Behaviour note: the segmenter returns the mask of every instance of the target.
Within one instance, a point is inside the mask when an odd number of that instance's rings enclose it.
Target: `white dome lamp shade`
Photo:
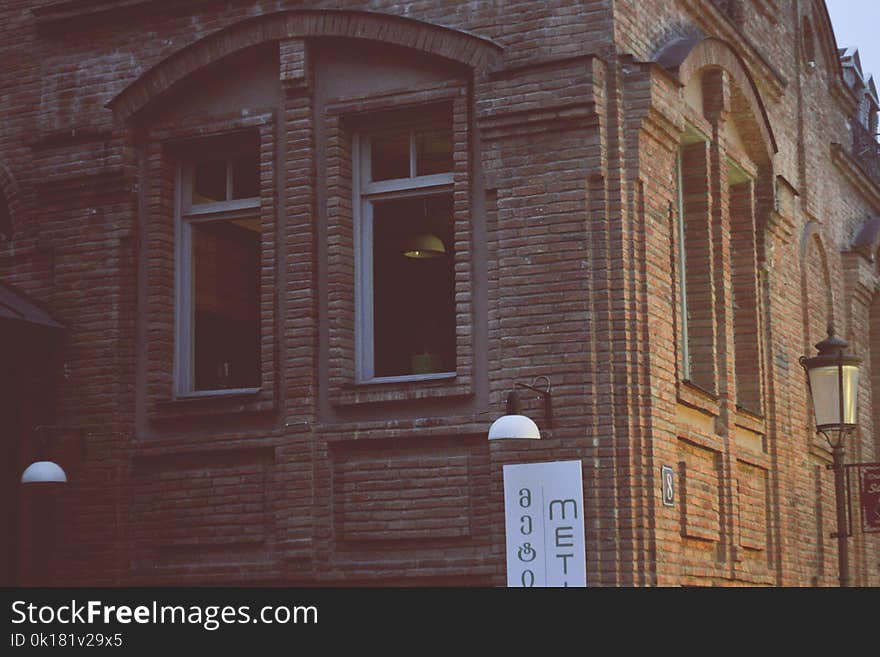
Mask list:
[[[507,413],[493,422],[489,428],[488,440],[513,439],[526,439],[537,440],[541,439],[541,434],[535,422],[530,417],[520,414],[520,402],[518,393],[514,390],[509,393],[507,400]],[[552,412],[549,381],[545,391],[526,384],[516,383],[515,386],[529,389],[537,393],[543,398],[546,418],[549,426],[552,422]]]
[[[37,461],[28,466],[23,473],[21,479],[21,483],[63,483],[67,482],[67,476],[63,469],[57,464],[51,461]]]
[[[488,437],[489,440],[507,439],[534,439],[536,440],[541,438],[540,432],[535,422],[525,415],[517,414],[512,415],[505,415],[494,421],[490,427]]]

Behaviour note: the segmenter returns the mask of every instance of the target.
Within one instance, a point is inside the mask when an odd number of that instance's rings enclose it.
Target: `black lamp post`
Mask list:
[[[819,353],[813,357],[801,357],[800,362],[806,371],[815,414],[817,432],[824,436],[832,448],[836,503],[839,575],[840,587],[846,587],[850,585],[848,560],[846,494],[844,478],[845,438],[857,427],[858,405],[859,368],[862,359],[847,352],[848,342],[834,334],[833,324],[829,324],[827,338],[815,345]]]

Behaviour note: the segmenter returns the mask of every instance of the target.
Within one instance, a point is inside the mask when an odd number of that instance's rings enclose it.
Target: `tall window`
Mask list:
[[[875,449],[880,451],[880,294],[875,294],[870,310],[869,321],[870,359],[869,363],[871,376],[871,387],[872,391],[871,402],[873,413],[873,430]],[[875,255],[878,268],[880,274],[880,248]]]
[[[679,328],[680,366],[682,379],[712,393],[716,392],[714,273],[711,228],[711,199],[709,191],[710,174],[708,142],[698,142],[684,145],[680,149],[678,167],[679,185],[678,239],[679,245],[678,278],[681,324]]]
[[[397,116],[393,122],[355,135],[355,191],[357,255],[356,302],[357,330],[357,378],[359,382],[408,380],[450,376],[456,369],[455,330],[453,199],[453,149],[451,112],[431,112],[429,116]]]
[[[257,389],[260,385],[260,232],[259,163],[256,137],[247,133],[193,148],[193,158],[180,166],[177,280],[176,390],[178,394],[196,394],[204,392]]]
[[[760,349],[760,325],[756,230],[755,193],[754,182],[749,175],[732,161],[728,161],[728,180],[730,224],[731,284],[735,360],[734,367],[737,405],[758,415],[762,414],[762,371]]]

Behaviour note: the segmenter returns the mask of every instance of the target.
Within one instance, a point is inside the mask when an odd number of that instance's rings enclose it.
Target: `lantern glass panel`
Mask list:
[[[838,377],[838,364],[810,369],[809,374],[817,427],[825,427],[856,424],[859,375],[859,368],[855,365],[846,365],[842,366],[844,403],[843,412],[843,422],[840,418],[840,400],[839,395],[840,389]]]

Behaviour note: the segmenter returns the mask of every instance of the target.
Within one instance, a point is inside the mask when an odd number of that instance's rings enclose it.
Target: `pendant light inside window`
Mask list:
[[[425,259],[438,258],[444,256],[446,252],[445,246],[442,240],[434,234],[428,233],[422,233],[410,237],[405,240],[403,244],[403,255],[409,258],[420,259]],[[423,225],[427,226],[427,197],[423,202],[424,215],[423,220]]]
[[[445,247],[441,239],[432,234],[420,234],[407,239],[404,244],[404,256],[411,258],[422,259],[442,257],[445,253]]]

